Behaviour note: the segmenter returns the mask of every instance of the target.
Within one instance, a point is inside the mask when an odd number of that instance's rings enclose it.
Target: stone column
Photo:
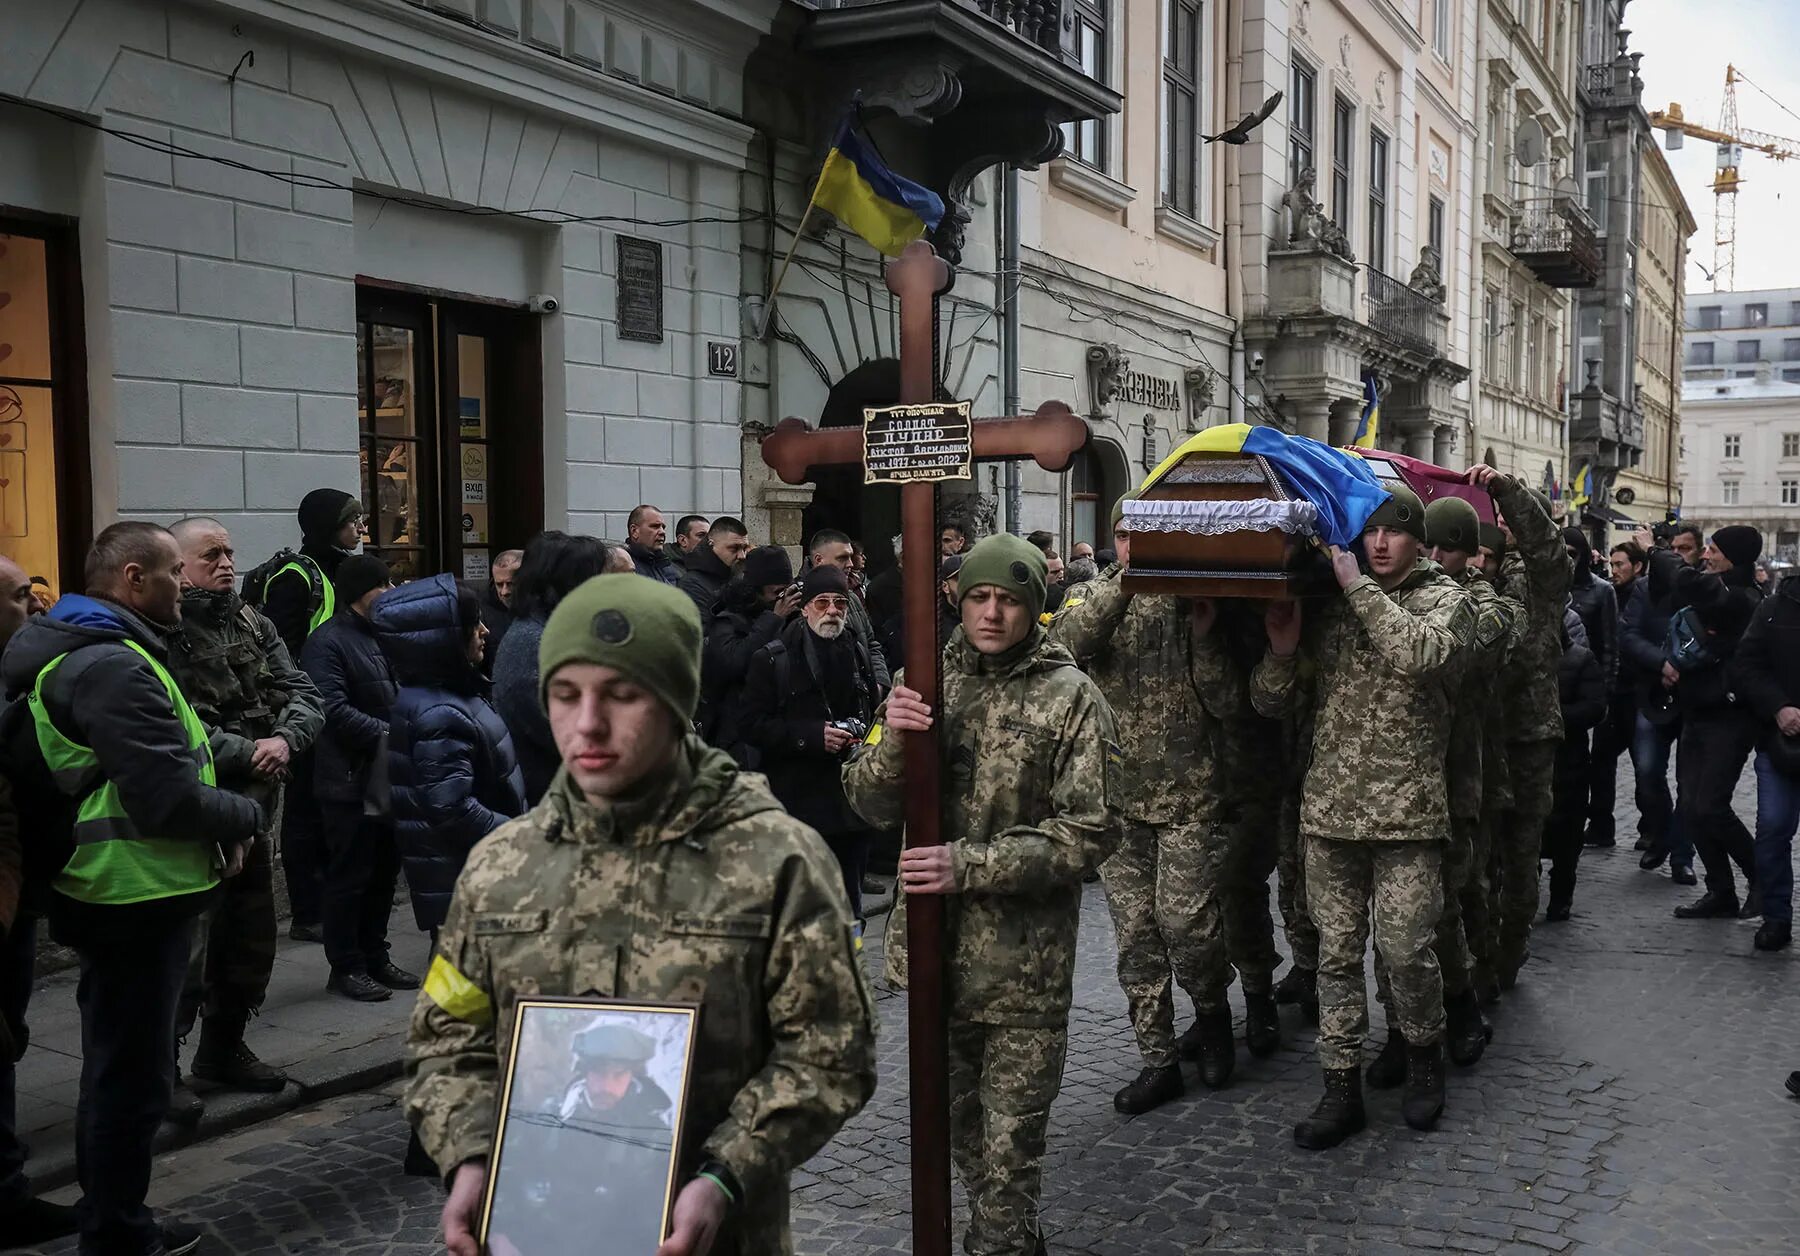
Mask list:
[[[1455,466],[1456,432],[1452,426],[1437,426],[1434,433],[1432,461],[1440,466],[1451,467]]]
[[[1428,424],[1423,424],[1408,429],[1403,435],[1403,442],[1400,451],[1411,457],[1428,462],[1434,461],[1434,451],[1433,428]]]
[[[1331,408],[1333,403],[1327,398],[1305,398],[1295,403],[1296,416],[1296,434],[1324,442],[1331,439]]]
[[[1341,399],[1331,403],[1330,443],[1335,446],[1348,446],[1354,441],[1363,403],[1359,400]]]

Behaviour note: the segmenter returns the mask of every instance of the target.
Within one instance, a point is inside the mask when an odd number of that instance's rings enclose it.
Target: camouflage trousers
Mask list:
[[[189,964],[178,1006],[177,1037],[187,1038],[198,1018],[244,1021],[262,1005],[268,988],[276,952],[277,923],[272,878],[272,842],[268,834],[259,834],[248,854],[243,871],[222,883],[196,925]]]
[[[1516,973],[1529,956],[1529,938],[1539,901],[1540,858],[1544,828],[1551,809],[1554,766],[1559,740],[1542,740],[1509,745],[1509,766],[1513,796],[1513,807],[1504,814],[1495,835],[1499,868],[1499,921],[1493,963],[1498,974]]]
[[[1067,1045],[1067,1027],[1007,1027],[952,1019],[948,1031],[951,1153],[969,1200],[970,1224],[962,1247],[967,1256],[1033,1256],[1040,1240],[1039,1203],[1049,1115],[1061,1084]]]
[[[1296,789],[1283,793],[1278,815],[1277,842],[1278,903],[1294,967],[1309,972],[1317,971],[1319,955],[1319,933],[1308,913],[1301,841],[1299,831],[1300,792]]]
[[[1148,1067],[1161,1067],[1177,1063],[1173,986],[1177,982],[1202,1012],[1224,1007],[1232,973],[1224,935],[1222,895],[1226,886],[1227,829],[1207,823],[1149,824],[1125,819],[1120,844],[1100,869],[1118,946],[1117,970],[1141,1053]]]
[[[1443,983],[1433,947],[1443,904],[1441,843],[1425,841],[1349,841],[1310,835],[1305,836],[1305,876],[1309,905],[1320,936],[1318,987],[1320,1017],[1317,1044],[1321,1066],[1327,1069],[1359,1068],[1369,1024],[1363,962],[1372,924],[1377,956],[1387,965],[1395,1023],[1410,1044],[1425,1045],[1440,1041],[1444,1030]]]
[[[1223,906],[1223,921],[1228,955],[1246,995],[1265,995],[1270,993],[1280,958],[1274,944],[1274,927],[1269,908],[1269,878],[1276,868],[1278,855],[1271,822],[1274,817],[1261,808],[1232,826],[1228,833],[1225,900]]]
[[[1440,849],[1440,865],[1443,890],[1443,909],[1439,916],[1432,948],[1440,970],[1445,999],[1462,994],[1471,988],[1472,970],[1471,950],[1466,934],[1463,895],[1473,876],[1473,820],[1462,820],[1452,817],[1451,838]],[[1390,1026],[1397,1026],[1386,965],[1378,947],[1374,965],[1378,997],[1387,1015]]]

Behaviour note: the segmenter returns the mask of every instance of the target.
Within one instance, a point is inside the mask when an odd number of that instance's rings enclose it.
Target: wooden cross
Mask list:
[[[951,1250],[946,1011],[944,999],[943,898],[923,894],[907,902],[907,921],[914,1256],[949,1256]],[[938,542],[932,482],[902,485],[902,585],[906,683],[937,709],[941,704],[936,625]],[[952,270],[928,243],[919,240],[886,265],[886,285],[900,300],[900,405],[934,401],[933,301],[950,286]],[[1049,472],[1064,471],[1089,440],[1088,424],[1059,401],[1042,404],[1032,416],[977,419],[972,426],[973,455],[978,460],[1030,457]],[[789,417],[777,425],[761,446],[764,461],[788,484],[802,483],[816,469],[864,462],[863,433],[860,426],[814,431],[801,420]],[[909,847],[940,845],[939,720],[930,733],[905,735],[905,841]]]

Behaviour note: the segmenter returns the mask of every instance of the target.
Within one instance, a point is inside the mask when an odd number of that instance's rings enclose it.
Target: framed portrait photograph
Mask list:
[[[488,1256],[566,1256],[575,1252],[611,1256],[652,1256],[663,1239],[676,1185],[675,1174],[697,1026],[698,1006],[587,998],[544,998],[519,1001],[501,1093],[495,1141],[480,1237]]]

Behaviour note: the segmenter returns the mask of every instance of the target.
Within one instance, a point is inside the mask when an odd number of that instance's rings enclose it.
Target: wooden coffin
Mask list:
[[[1320,591],[1319,558],[1315,545],[1317,509],[1289,492],[1266,458],[1255,454],[1193,452],[1124,505],[1121,526],[1131,533],[1130,563],[1121,580],[1129,592],[1215,598],[1289,599]]]

